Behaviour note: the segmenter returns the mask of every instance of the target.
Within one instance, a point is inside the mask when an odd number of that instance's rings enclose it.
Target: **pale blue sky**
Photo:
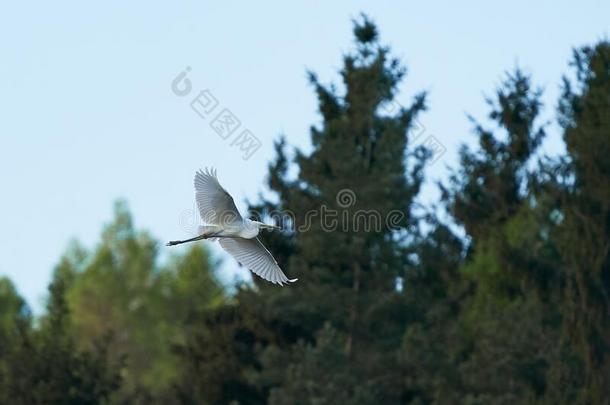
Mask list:
[[[310,125],[318,122],[315,99],[305,77],[306,68],[316,71],[324,82],[336,80],[342,54],[352,45],[351,19],[365,11],[378,24],[383,39],[408,66],[409,74],[398,99],[404,105],[417,90],[430,90],[430,111],[421,117],[422,124],[447,147],[447,152],[429,171],[429,179],[445,178],[447,165],[454,165],[458,144],[472,139],[465,111],[482,118],[486,112],[482,93],[490,94],[505,72],[518,64],[534,76],[534,81],[545,88],[546,118],[552,119],[561,75],[566,72],[572,47],[591,43],[609,34],[610,2],[594,1],[437,2],[391,1],[143,2],[4,2],[0,7],[0,187],[0,275],[8,275],[35,310],[39,311],[53,267],[72,237],[93,248],[103,224],[111,218],[112,204],[118,197],[128,200],[138,227],[147,228],[162,241],[186,236],[179,217],[193,206],[192,176],[197,167],[216,166],[221,180],[242,208],[244,198],[255,199],[262,187],[268,161],[273,157],[272,142],[283,132],[291,144],[308,149]],[[210,89],[222,106],[230,109],[262,142],[262,148],[247,161],[190,109],[187,98],[179,98],[169,90],[172,79],[187,66],[193,67],[190,76],[195,90]],[[545,152],[556,153],[563,149],[555,127],[545,146]],[[230,278],[237,267],[233,260],[226,260],[222,272]],[[434,200],[434,189],[426,187],[424,200]]]

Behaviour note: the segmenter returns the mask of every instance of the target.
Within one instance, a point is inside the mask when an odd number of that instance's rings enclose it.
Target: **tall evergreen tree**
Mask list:
[[[602,41],[596,45],[575,51],[573,62],[576,74],[576,85],[565,79],[563,93],[559,106],[568,156],[558,170],[565,181],[558,185],[561,191],[560,202],[560,224],[555,235],[565,266],[565,294],[562,307],[564,314],[565,330],[585,363],[585,384],[580,396],[581,403],[606,403],[610,397],[610,181],[610,84],[610,42]]]
[[[125,203],[117,203],[113,220],[105,227],[99,244],[91,252],[74,242],[55,267],[45,314],[35,320],[9,280],[0,277],[0,404],[184,403],[189,404],[397,404],[607,404],[610,397],[610,45],[607,40],[574,52],[575,80],[565,79],[558,111],[568,154],[556,159],[544,158],[533,164],[546,129],[539,122],[541,93],[519,69],[509,74],[488,100],[490,127],[473,120],[478,146],[461,148],[459,165],[446,185],[441,185],[443,216],[434,208],[422,216],[414,214],[414,201],[421,187],[428,151],[411,146],[409,132],[425,105],[425,93],[417,94],[407,108],[385,108],[393,105],[406,69],[380,43],[376,26],[366,16],[354,22],[355,48],[343,58],[340,86],[322,84],[315,74],[308,76],[318,99],[321,124],[311,127],[311,150],[289,153],[285,137],[275,144],[276,156],[269,166],[268,185],[274,198],[249,205],[253,214],[283,225],[284,232],[260,235],[286,273],[300,281],[283,289],[255,277],[252,283],[239,284],[234,295],[228,295],[214,276],[212,259],[199,244],[159,265],[156,239],[136,230]]]
[[[8,402],[9,398],[6,395],[11,378],[11,357],[19,345],[22,331],[31,329],[32,323],[31,315],[29,309],[24,300],[20,297],[11,281],[4,277],[0,277],[0,403]]]
[[[539,295],[535,287],[549,277],[554,262],[549,256],[548,243],[540,234],[531,191],[527,180],[530,176],[528,166],[544,135],[543,128],[536,125],[541,107],[539,91],[533,88],[529,77],[516,69],[488,101],[491,108],[489,118],[496,123],[499,131],[475,123],[475,130],[479,143],[477,150],[462,148],[460,170],[450,178],[450,188],[443,188],[443,198],[455,221],[465,229],[469,241],[467,254],[460,268],[460,277],[467,283],[470,293],[459,296],[460,308],[457,327],[452,334],[453,342],[447,342],[449,357],[455,359],[453,373],[457,380],[438,392],[450,392],[467,402],[480,403],[528,403],[542,400],[545,394],[546,378],[551,360],[557,353],[548,349],[558,337],[558,314],[548,297]],[[433,398],[439,403],[447,401],[437,395]]]
[[[125,402],[141,401],[145,402],[158,401],[162,403],[175,380],[178,367],[172,348],[184,339],[182,326],[191,316],[221,303],[224,296],[223,288],[210,269],[211,261],[206,250],[200,245],[194,245],[183,255],[174,255],[164,267],[158,263],[157,242],[147,232],[139,232],[135,229],[131,215],[125,203],[119,201],[115,206],[115,216],[103,231],[100,244],[90,253],[79,247],[72,247],[56,279],[67,280],[67,303],[72,313],[72,334],[79,347],[86,346],[109,333],[116,337],[109,349],[110,355],[117,361],[124,358],[127,366],[122,371],[124,379],[119,398]]]
[[[66,300],[67,281],[65,277],[56,277],[49,289],[50,295],[47,307],[47,312],[38,329],[31,329],[23,325],[19,329],[19,342],[10,353],[8,361],[9,373],[0,397],[4,403],[27,404],[43,404],[47,403],[62,404],[98,404],[107,403],[120,386],[122,364],[111,359],[108,352],[111,336],[104,336],[90,343],[87,348],[78,349],[71,332],[71,317]]]
[[[408,148],[408,132],[415,118],[425,107],[425,95],[420,93],[409,107],[399,109],[393,114],[384,113],[383,107],[392,102],[405,71],[379,42],[377,29],[371,21],[364,17],[355,23],[356,51],[344,57],[342,92],[331,86],[323,86],[313,73],[309,77],[317,94],[322,123],[311,129],[312,152],[297,151],[293,161],[289,160],[282,139],[277,145],[278,156],[270,166],[269,185],[278,198],[278,203],[265,201],[250,208],[255,212],[286,213],[278,219],[288,230],[278,237],[264,235],[265,243],[276,254],[281,265],[291,277],[299,277],[299,282],[293,287],[280,289],[255,279],[256,290],[244,290],[237,295],[237,311],[243,313],[242,319],[256,319],[256,325],[246,325],[259,345],[253,344],[248,348],[258,356],[252,372],[235,378],[252,384],[273,403],[305,403],[304,393],[317,403],[363,403],[397,401],[401,394],[401,380],[397,362],[405,316],[400,305],[403,297],[397,289],[397,282],[406,270],[406,230],[415,227],[412,204],[421,184],[425,153]],[[321,373],[319,368],[333,361],[332,372]],[[294,164],[298,170],[297,178],[291,178],[288,173]],[[209,342],[192,343],[201,350]],[[234,348],[226,347],[227,353],[236,353]]]

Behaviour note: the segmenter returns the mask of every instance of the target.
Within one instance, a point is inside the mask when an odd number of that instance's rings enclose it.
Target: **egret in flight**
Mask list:
[[[197,204],[202,221],[208,225],[199,226],[199,235],[191,239],[167,242],[167,246],[171,246],[206,239],[212,241],[218,240],[222,248],[248,269],[262,278],[275,284],[282,284],[297,281],[297,279],[288,279],[282,271],[273,257],[257,237],[261,229],[280,230],[280,227],[248,219],[241,216],[231,195],[220,185],[215,169],[199,170],[196,174],[194,180]]]

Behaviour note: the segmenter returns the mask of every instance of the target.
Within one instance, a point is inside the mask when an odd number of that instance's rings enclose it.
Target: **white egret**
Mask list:
[[[242,218],[231,195],[220,185],[215,169],[198,170],[195,176],[194,181],[196,193],[196,199],[200,215],[205,225],[199,227],[199,235],[191,239],[167,242],[167,246],[172,246],[184,243],[207,239],[211,241],[219,240],[221,247],[245,267],[262,278],[275,284],[283,285],[285,283],[297,281],[297,279],[288,279],[282,271],[271,254],[260,241],[257,236],[262,229],[281,229],[280,227],[266,224],[246,218]]]

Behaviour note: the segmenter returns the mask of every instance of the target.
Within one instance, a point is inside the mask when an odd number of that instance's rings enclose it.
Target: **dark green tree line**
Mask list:
[[[194,245],[161,264],[158,243],[149,233],[136,230],[125,203],[117,203],[113,220],[104,227],[99,244],[90,250],[73,242],[55,269],[45,314],[33,317],[9,280],[0,279],[0,403],[351,404],[610,404],[610,78],[610,45],[607,40],[575,51],[571,64],[573,79],[565,79],[556,110],[567,152],[551,159],[540,148],[550,126],[542,120],[544,105],[534,79],[519,68],[509,72],[486,101],[489,113],[482,119],[471,118],[476,145],[460,148],[459,161],[442,185],[439,206],[418,210],[417,200],[431,152],[415,145],[409,134],[427,107],[426,93],[417,93],[406,106],[391,110],[408,72],[381,42],[377,28],[366,16],[354,21],[354,46],[343,58],[339,84],[323,84],[313,72],[308,75],[317,99],[321,122],[311,127],[310,150],[290,150],[289,138],[279,138],[268,170],[269,198],[250,204],[251,211],[284,227],[281,233],[265,233],[260,237],[295,284],[280,289],[256,277],[229,293],[214,276],[214,262],[203,245]]]

